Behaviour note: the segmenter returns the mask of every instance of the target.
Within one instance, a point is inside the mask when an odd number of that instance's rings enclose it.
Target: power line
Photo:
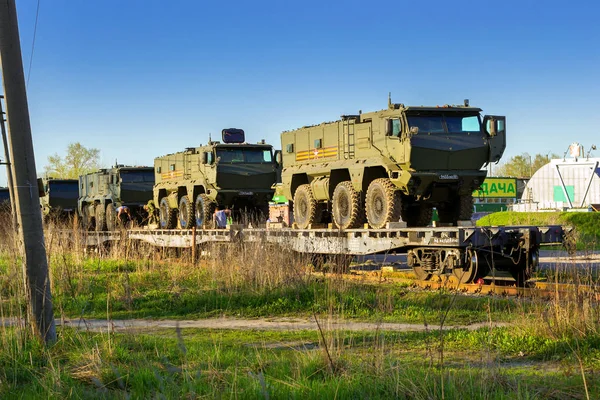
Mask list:
[[[31,52],[28,69],[26,86],[28,86],[31,71],[35,45],[38,21],[40,5],[40,0],[37,1],[36,15],[35,19],[33,36]]]

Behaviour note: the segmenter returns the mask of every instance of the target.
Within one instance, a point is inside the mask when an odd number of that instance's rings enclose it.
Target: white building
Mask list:
[[[562,211],[574,209],[583,210],[599,210],[600,204],[600,158],[593,158],[583,157],[583,148],[575,143],[569,147],[572,158],[555,159],[538,170],[531,178],[527,184],[522,196],[520,203],[513,206],[513,211],[546,211],[555,210]]]

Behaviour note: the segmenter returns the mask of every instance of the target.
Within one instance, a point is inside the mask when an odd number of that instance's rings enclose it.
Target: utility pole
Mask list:
[[[17,19],[15,0],[0,0],[0,54],[2,73],[2,81],[5,93],[10,153],[12,157],[12,168],[14,183],[13,190],[17,215],[19,238],[22,242],[25,286],[29,300],[28,306],[29,314],[32,318],[34,332],[48,344],[56,341],[56,329],[54,319],[47,260],[39,199],[39,195],[25,83]]]
[[[5,162],[7,169],[7,183],[9,191],[9,196],[11,208],[12,221],[13,225],[13,230],[16,230],[18,225],[17,219],[16,208],[15,200],[13,191],[14,191],[10,159],[11,159],[8,147],[8,143],[7,138],[4,114],[2,103],[4,96],[0,95],[0,127],[5,155]]]

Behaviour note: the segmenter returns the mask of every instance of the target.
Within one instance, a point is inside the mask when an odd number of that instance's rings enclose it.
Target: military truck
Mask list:
[[[152,190],[154,183],[154,172],[152,167],[136,167],[117,165],[109,169],[101,169],[96,172],[83,175],[79,177],[79,188],[78,211],[85,228],[100,231],[107,230],[111,231],[116,229],[118,225],[116,208],[121,205],[129,207],[132,216],[138,223],[142,223],[147,216],[143,206],[152,199]]]
[[[0,187],[0,212],[11,212],[10,192],[8,187]]]
[[[55,217],[64,217],[72,215],[77,212],[79,192],[78,179],[57,179],[49,177],[40,179],[41,186],[40,189],[40,204],[44,218]]]
[[[505,116],[480,116],[481,108],[470,107],[467,99],[463,105],[424,107],[392,103],[390,98],[387,110],[351,115],[342,115],[340,120],[283,132],[281,138],[283,157],[282,183],[285,197],[292,200],[294,220],[299,228],[308,228],[330,217],[339,229],[363,227],[365,219],[373,230],[390,227],[389,222],[404,222],[410,227],[427,226],[431,220],[433,207],[437,208],[440,223],[451,224],[470,219],[473,209],[473,191],[479,187],[486,177],[486,172],[482,167],[500,159],[505,149]]]
[[[238,216],[243,213],[266,220],[268,213],[268,204],[274,193],[273,184],[277,181],[278,164],[275,160],[272,147],[263,140],[257,144],[246,143],[243,129],[230,128],[222,130],[222,143],[217,141],[209,141],[207,145],[185,149],[184,151],[156,158],[154,162],[156,184],[154,188],[154,202],[159,208],[159,226],[164,229],[171,229],[179,226],[182,230],[194,227],[209,228],[212,224],[212,216],[216,206],[231,208]]]

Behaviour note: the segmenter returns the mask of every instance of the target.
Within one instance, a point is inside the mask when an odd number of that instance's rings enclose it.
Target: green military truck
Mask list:
[[[390,222],[405,222],[409,227],[426,226],[431,220],[433,207],[437,208],[440,222],[456,224],[458,220],[470,219],[473,209],[473,191],[481,185],[487,175],[482,167],[501,158],[505,148],[505,116],[480,116],[481,109],[469,106],[467,99],[463,105],[451,106],[418,107],[393,104],[390,99],[386,110],[342,116],[340,120],[283,132],[281,136],[283,159],[282,183],[284,196],[292,200],[294,220],[298,227],[305,229],[330,217],[339,229],[363,227],[365,220],[373,230],[388,227]]]
[[[118,225],[116,207],[121,206],[128,206],[132,216],[138,223],[142,223],[147,216],[143,208],[152,198],[152,190],[154,183],[154,172],[152,167],[133,167],[121,165],[108,169],[101,169],[96,172],[83,175],[79,177],[79,189],[78,212],[84,226],[88,229],[94,229],[98,231],[115,230]]]
[[[0,187],[0,213],[5,212],[11,212],[10,192],[8,187]]]
[[[212,215],[216,206],[230,208],[237,216],[243,212],[250,216],[266,220],[268,213],[268,204],[274,193],[272,188],[278,177],[278,164],[275,160],[272,146],[262,141],[257,144],[246,143],[244,130],[231,128],[222,130],[222,142],[209,141],[208,145],[192,148],[188,148],[184,151],[156,158],[154,162],[155,173],[154,200],[159,209],[159,224],[161,229],[171,229],[178,226],[182,229],[188,229],[194,226],[205,228],[212,227]]]
[[[58,218],[71,216],[77,212],[79,192],[78,179],[58,179],[49,177],[40,179],[40,204],[44,218]]]

